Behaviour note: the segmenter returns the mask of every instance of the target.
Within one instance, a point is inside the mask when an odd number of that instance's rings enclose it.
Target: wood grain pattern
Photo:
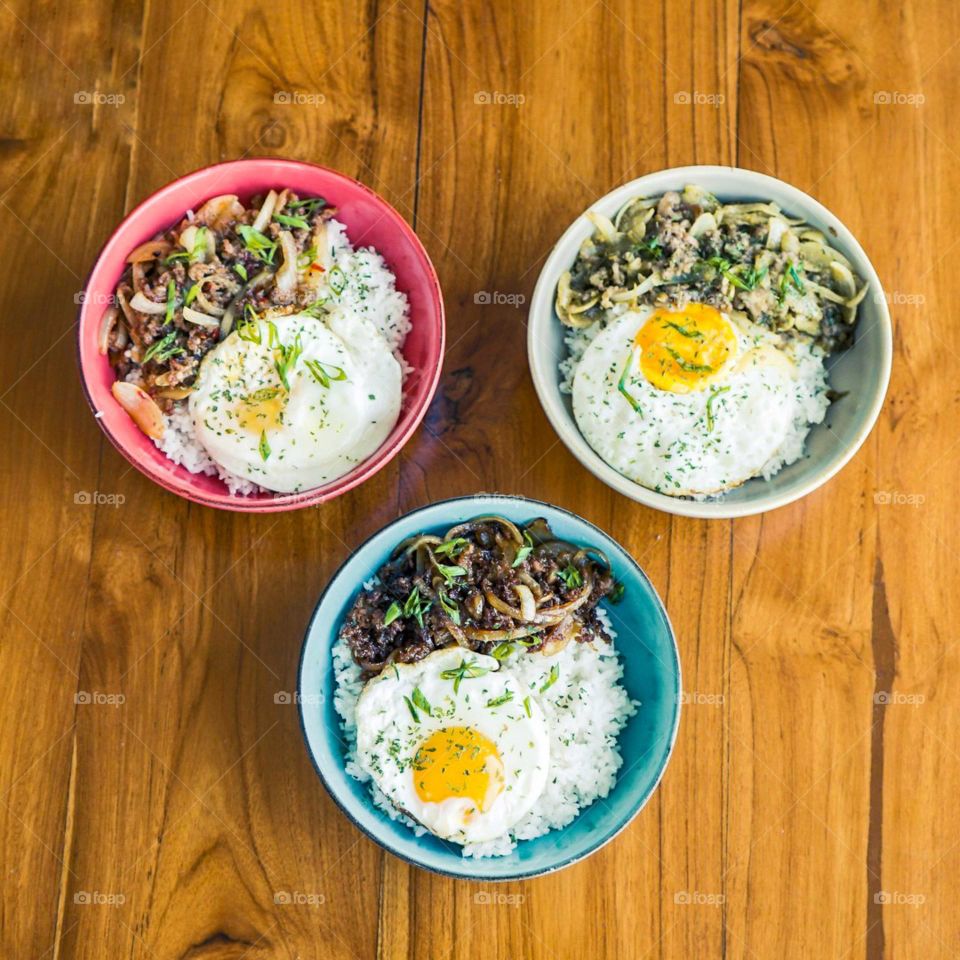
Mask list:
[[[694,0],[686,5],[599,0],[278,4],[192,2],[58,5],[0,1],[0,23],[8,40],[0,118],[0,280],[9,334],[0,358],[3,442],[0,610],[0,851],[0,957],[355,958],[406,960],[489,957],[945,958],[960,955],[960,842],[953,800],[960,787],[957,528],[951,503],[960,457],[954,305],[960,161],[952,116],[960,72],[960,9],[942,0],[900,7],[821,0]],[[687,703],[675,755],[659,792],[626,833],[586,862],[550,877],[496,888],[508,901],[484,903],[492,888],[425,875],[382,853],[340,815],[312,773],[290,704],[302,631],[326,578],[357,543],[399,513],[441,497],[486,490],[522,493],[570,507],[614,533],[635,555],[666,599],[680,640]],[[76,383],[72,339],[74,298],[99,247],[126,209],[172,177],[220,159],[285,155],[330,164],[372,185],[416,227],[440,272],[449,314],[449,347],[440,388],[424,425],[397,461],[357,491],[319,508],[283,516],[239,517],[198,509],[156,489],[101,440]],[[738,164],[790,180],[831,207],[864,243],[891,296],[898,350],[889,399],[876,431],[852,463],[822,491],[769,515],[722,524],[666,517],[622,499],[583,471],[554,436],[539,408],[525,366],[525,306],[549,247],[578,211],[618,183],[661,167],[696,162]],[[95,490],[122,503],[80,503]]]

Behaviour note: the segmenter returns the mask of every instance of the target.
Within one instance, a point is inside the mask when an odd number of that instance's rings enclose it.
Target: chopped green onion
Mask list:
[[[430,704],[422,692],[419,687],[415,687],[412,693],[412,700],[414,705],[429,716],[432,715],[432,709]]]
[[[463,547],[467,546],[469,541],[461,537],[456,537],[435,547],[433,552],[437,556],[446,556],[452,558],[454,553],[460,551]]]
[[[564,582],[568,588],[573,588],[582,586],[583,582],[582,573],[571,563],[569,563],[565,569],[558,571],[558,575]]]
[[[191,286],[185,295],[184,304],[185,306],[189,306],[196,298],[201,288],[203,281],[198,281]]]
[[[276,360],[274,365],[281,382],[286,390],[290,392],[289,376],[302,352],[301,334],[298,333],[293,343],[288,346],[278,343],[277,348],[281,354],[280,359]]]
[[[461,623],[461,616],[459,608],[455,602],[454,603],[442,589],[438,591],[438,596],[441,606],[453,622],[458,625]]]
[[[529,695],[524,699],[523,703],[526,714],[528,718],[532,717],[531,708],[531,703]]]
[[[208,245],[208,230],[206,226],[201,226],[196,231],[194,244],[188,258],[193,262],[197,261],[206,253]]]
[[[304,218],[295,216],[292,217],[281,214],[274,214],[273,219],[282,225],[300,229],[309,229],[309,224]]]
[[[235,263],[233,266],[234,271],[246,282],[248,281],[248,274],[246,268],[240,263]]]
[[[347,374],[343,368],[317,360],[309,359],[304,362],[309,371],[322,387],[329,388],[332,381],[343,381],[347,379]]]
[[[271,449],[267,440],[266,432],[262,430],[259,446],[259,452],[263,460],[266,461],[269,457],[271,453]]]
[[[342,293],[346,285],[346,277],[343,271],[338,265],[334,265],[328,275],[328,284],[335,294],[338,296]]]
[[[416,723],[420,723],[420,719],[416,709],[413,703],[410,698],[404,695],[404,700],[406,703],[413,719]]]
[[[174,281],[170,280],[167,285],[167,296],[165,318],[165,323],[170,325],[173,321],[176,309],[176,285]]]
[[[512,690],[507,690],[504,694],[499,697],[491,699],[486,702],[486,706],[489,708],[494,708],[505,704],[513,700],[514,695]]]
[[[158,364],[162,363],[171,358],[185,353],[184,349],[176,344],[177,331],[173,330],[160,340],[153,343],[146,351],[141,361],[141,366],[151,360]]]
[[[551,687],[554,685],[559,677],[559,666],[555,662],[551,667],[547,680],[540,686],[540,693],[544,693]]]
[[[237,229],[248,251],[263,262],[272,264],[277,247],[276,242],[272,241],[261,232],[248,225],[240,225]]]
[[[619,581],[614,584],[613,590],[608,594],[608,598],[612,603],[617,604],[621,602],[625,593],[625,584]]]
[[[724,386],[722,387],[713,387],[706,404],[706,409],[707,431],[712,432],[714,427],[715,421],[713,409],[713,403],[719,395],[730,390],[730,386]]]
[[[631,352],[623,369],[618,384],[618,390],[628,402],[634,411],[643,417],[643,412],[640,403],[627,391],[626,386],[627,380],[631,369],[636,359],[637,351],[635,347]]]
[[[700,364],[685,359],[675,350],[667,346],[665,348],[681,369],[687,372],[704,373],[715,372],[712,366]]]
[[[437,563],[437,568],[444,578],[447,584],[452,584],[456,577],[466,575],[466,569],[458,565],[445,565]]]
[[[384,617],[384,627],[388,626],[397,619],[402,616],[402,610],[399,604],[394,601],[389,606]]]

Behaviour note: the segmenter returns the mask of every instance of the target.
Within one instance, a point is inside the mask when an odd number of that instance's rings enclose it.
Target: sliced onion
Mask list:
[[[529,587],[523,584],[516,584],[512,587],[520,600],[520,611],[522,620],[529,623],[535,621],[537,614],[537,610],[536,601]]]
[[[283,262],[276,275],[276,289],[280,294],[292,296],[296,292],[297,284],[297,263],[298,255],[295,241],[290,231],[281,231],[278,238],[283,257]]]
[[[490,590],[484,590],[484,594],[488,603],[497,611],[516,620],[522,620],[522,615],[520,609],[512,606],[508,603],[500,598]]]
[[[262,232],[269,223],[273,214],[278,198],[277,192],[271,189],[267,195],[252,225],[253,229]]]
[[[133,264],[151,261],[167,255],[172,250],[172,244],[164,239],[155,239],[142,244],[134,249],[127,257],[127,262]]]
[[[165,314],[167,307],[165,303],[158,303],[148,299],[141,291],[137,291],[130,301],[130,306],[137,311],[142,313],[156,315]]]
[[[518,528],[510,521],[505,518],[496,516],[482,516],[458,525],[450,529],[445,536],[445,540],[449,540],[466,533],[472,532],[479,526],[486,523],[494,523],[498,524],[508,531],[513,539],[519,544],[523,544],[523,537]]]
[[[202,327],[212,329],[219,328],[220,324],[219,319],[200,312],[190,307],[182,307],[182,313],[184,320]]]
[[[157,396],[167,399],[176,400],[182,400],[189,396],[195,390],[193,385],[188,387],[171,387],[158,392]]]
[[[196,221],[210,225],[215,229],[221,229],[231,222],[239,218],[245,212],[236,195],[221,195],[207,200],[196,213]]]
[[[526,638],[539,632],[543,628],[539,626],[526,626],[503,630],[483,630],[467,626],[462,629],[468,640],[478,643],[499,643]]]
[[[127,412],[143,433],[154,439],[161,439],[164,435],[165,421],[161,410],[149,395],[141,388],[134,384],[123,381],[115,381],[112,386],[111,391],[114,397],[123,409]]]
[[[119,315],[119,309],[115,306],[110,306],[104,311],[98,331],[97,343],[99,355],[107,355],[111,336]]]

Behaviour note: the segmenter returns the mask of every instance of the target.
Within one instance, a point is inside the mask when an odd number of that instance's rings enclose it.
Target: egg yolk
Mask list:
[[[451,726],[434,731],[420,746],[414,758],[413,773],[416,793],[423,802],[439,803],[449,799],[468,798],[481,813],[488,810],[505,785],[503,764],[495,744],[483,734],[470,727]],[[472,809],[465,814],[467,818],[473,813]]]
[[[277,428],[282,426],[287,397],[282,390],[267,388],[241,399],[238,412],[238,423],[241,428],[257,434],[264,430]]]
[[[673,311],[661,308],[654,311],[635,337],[635,348],[639,353],[640,369],[647,380],[656,388],[675,393],[688,393],[702,389],[720,373],[737,349],[736,335],[729,321],[715,308],[705,304],[691,303],[681,310]]]

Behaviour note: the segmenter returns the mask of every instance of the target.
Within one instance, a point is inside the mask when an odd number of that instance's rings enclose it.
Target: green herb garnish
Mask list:
[[[185,306],[189,306],[196,298],[200,291],[203,281],[198,281],[189,288],[185,296],[184,303]]]
[[[309,229],[309,223],[303,217],[295,216],[288,216],[281,214],[274,214],[273,219],[282,225],[300,229]]]
[[[399,604],[395,601],[390,604],[384,616],[384,627],[388,626],[397,619],[402,616],[402,610]]]
[[[277,248],[276,242],[272,241],[261,232],[248,225],[240,225],[237,230],[242,239],[247,250],[263,262],[272,264]]]
[[[675,330],[683,336],[688,338],[699,339],[703,339],[703,334],[696,330],[692,330],[678,323],[670,321],[667,321],[665,325]]]
[[[460,684],[465,679],[477,678],[490,672],[488,668],[481,667],[473,660],[468,661],[462,660],[459,667],[443,671],[440,675],[442,679],[448,680],[452,680],[454,684],[454,694],[458,693]]]
[[[207,236],[208,238],[208,230],[206,226],[201,226],[196,231],[194,243],[189,255],[190,262],[196,262],[206,253],[208,245]]]
[[[286,209],[293,210],[302,211],[305,216],[310,216],[319,208],[327,206],[326,200],[322,198],[308,198],[291,202],[286,204]]]
[[[787,269],[791,282],[798,292],[802,294],[805,293],[805,287],[798,274],[795,266],[792,262],[788,264]]]
[[[429,716],[432,716],[432,709],[430,704],[422,692],[419,687],[415,687],[412,693],[412,700],[414,705]]]
[[[259,445],[259,452],[263,461],[266,461],[269,457],[271,453],[271,449],[267,440],[266,432],[262,430]]]
[[[335,294],[339,297],[346,285],[346,277],[343,271],[338,265],[334,265],[328,275],[328,284]]]
[[[675,361],[681,369],[687,372],[702,373],[709,373],[714,372],[714,368],[708,365],[695,363],[684,358],[675,350],[665,345],[666,350]]]
[[[640,404],[627,390],[626,386],[628,377],[631,369],[636,359],[637,349],[631,351],[622,371],[618,384],[618,390],[628,402],[634,411],[643,417],[643,412]]]
[[[467,546],[469,541],[461,537],[456,537],[435,547],[433,552],[437,556],[446,556],[452,558],[454,553],[460,551],[463,547]]]
[[[423,618],[432,605],[432,602],[425,605],[423,603],[418,586],[415,586],[409,595],[403,606],[403,613],[405,617],[413,617],[422,629],[424,623]]]
[[[448,585],[453,583],[457,577],[466,575],[466,569],[458,565],[446,565],[437,563],[436,567],[443,577]]]
[[[531,703],[529,695],[524,699],[523,703],[526,714],[528,718],[532,717],[531,708]]]
[[[245,267],[240,263],[235,263],[233,266],[234,271],[239,275],[244,282],[248,282],[248,273]]]
[[[309,359],[304,362],[309,371],[322,387],[329,388],[332,381],[343,381],[347,379],[347,375],[343,368],[320,361]]]
[[[619,581],[616,581],[612,590],[607,596],[611,603],[617,604],[621,602],[625,593],[625,584]]]
[[[517,552],[513,563],[511,564],[512,568],[516,568],[529,556],[533,549],[533,542],[528,532],[524,530],[523,535],[525,543]]]
[[[559,667],[557,664],[553,664],[551,668],[547,679],[540,688],[540,693],[544,693],[551,687],[554,685],[559,677]]]
[[[514,695],[512,690],[507,690],[504,694],[499,697],[491,699],[486,702],[486,706],[489,708],[494,708],[505,704],[513,700]]]
[[[276,348],[280,353],[280,358],[275,360],[275,369],[285,389],[290,392],[289,375],[302,353],[302,347],[301,334],[298,333],[293,343],[287,346],[279,342]]]
[[[713,403],[719,395],[730,390],[730,386],[724,386],[722,387],[716,387],[712,388],[711,393],[706,404],[706,409],[707,431],[712,433],[715,422],[713,408]]]
[[[583,582],[582,573],[571,563],[569,563],[565,569],[558,571],[558,575],[564,582],[568,588],[573,588],[582,586]]]
[[[176,285],[174,281],[170,280],[167,285],[167,295],[165,317],[165,323],[170,325],[173,321],[176,309]]]
[[[405,694],[403,698],[407,705],[414,722],[420,723],[420,719],[416,709],[413,702]]]
[[[236,331],[239,338],[246,342],[261,344],[262,340],[262,336],[259,325],[260,318],[250,303],[244,305],[244,313],[243,322],[237,325]]]
[[[269,401],[277,397],[280,391],[278,387],[265,387],[257,390],[243,397],[244,402],[250,404],[257,404]]]
[[[462,622],[459,608],[455,602],[454,603],[442,589],[438,591],[438,596],[441,606],[453,622],[458,625]]]
[[[151,360],[158,364],[162,363],[171,358],[185,353],[184,348],[176,345],[177,330],[174,330],[150,346],[144,354],[141,364],[145,364]]]

